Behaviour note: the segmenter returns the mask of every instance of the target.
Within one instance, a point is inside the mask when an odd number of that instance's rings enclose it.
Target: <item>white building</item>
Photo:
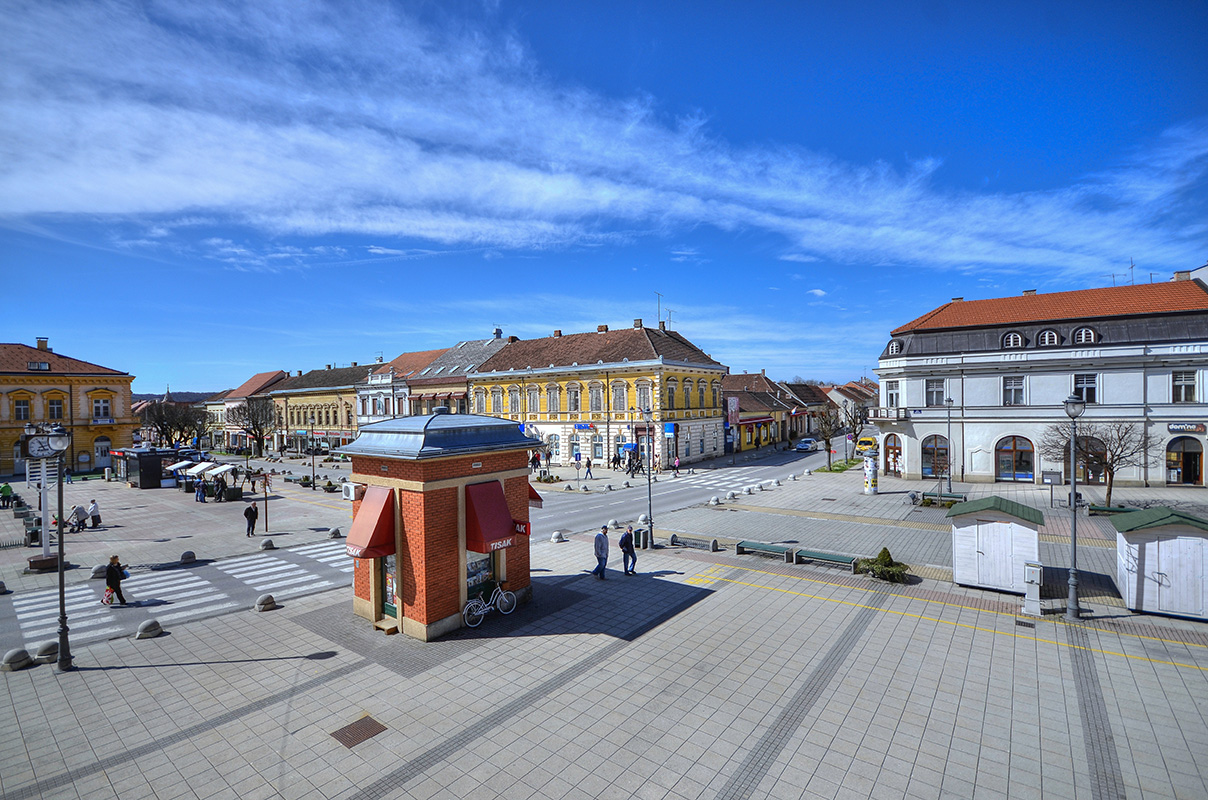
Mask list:
[[[1203,485],[1208,357],[1208,267],[1191,272],[1179,272],[1171,282],[1043,294],[1028,290],[1022,296],[969,301],[957,298],[894,330],[879,360],[880,402],[869,418],[880,430],[881,470],[915,479],[942,475],[951,443],[953,479],[975,482],[1016,481],[1041,483],[1043,471],[1067,472],[1062,462],[1048,463],[1037,450],[1045,429],[1056,423],[1069,425],[1062,401],[1076,393],[1088,403],[1080,422],[1135,422],[1150,440],[1152,458],[1116,473],[1117,485]],[[1079,481],[1099,482],[1102,475],[1079,475]]]

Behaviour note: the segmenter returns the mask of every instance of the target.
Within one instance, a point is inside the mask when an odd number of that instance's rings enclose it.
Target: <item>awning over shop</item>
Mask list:
[[[225,464],[214,469],[207,473],[208,477],[213,477],[228,473],[236,469],[236,465],[232,464]]]
[[[185,460],[169,465],[166,469],[169,471],[173,471],[186,468],[191,466],[195,463],[190,460]]]
[[[542,498],[531,485],[528,486],[529,504],[530,507],[541,508],[543,507],[543,500]]]
[[[346,552],[354,558],[378,558],[395,554],[394,505],[394,493],[390,488],[379,486],[368,486],[350,529],[346,543]]]
[[[186,471],[186,475],[192,476],[196,476],[214,467],[219,466],[215,463],[211,462],[204,462],[195,465]]]
[[[484,483],[467,485],[465,489],[466,495],[466,549],[471,552],[486,553],[512,546],[518,533],[527,533],[527,526],[519,526],[512,520],[502,486],[497,480]],[[525,529],[517,531],[518,527]]]
[[[764,424],[771,423],[774,421],[772,417],[765,417],[741,419],[739,421],[739,425]]]

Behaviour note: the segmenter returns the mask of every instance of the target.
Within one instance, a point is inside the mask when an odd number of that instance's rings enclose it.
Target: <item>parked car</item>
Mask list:
[[[794,447],[794,450],[800,452],[812,452],[817,450],[819,445],[817,440],[807,437],[799,440]]]
[[[878,449],[876,438],[872,437],[860,437],[857,442],[855,447],[855,451],[857,454]]]

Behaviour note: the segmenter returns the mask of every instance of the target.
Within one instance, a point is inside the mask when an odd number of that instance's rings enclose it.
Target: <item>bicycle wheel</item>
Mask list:
[[[515,594],[509,591],[503,591],[500,595],[497,603],[497,607],[500,612],[505,615],[509,614],[516,609],[517,601]]]
[[[474,628],[478,627],[483,620],[486,614],[486,609],[483,603],[478,600],[473,600],[467,604],[463,612],[463,620],[467,626]]]

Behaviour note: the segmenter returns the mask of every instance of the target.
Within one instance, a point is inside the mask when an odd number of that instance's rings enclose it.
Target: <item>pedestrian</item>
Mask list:
[[[73,483],[73,474],[71,468],[67,467],[69,468],[65,468],[64,472],[66,483],[71,484]]]
[[[608,528],[605,524],[596,535],[594,541],[594,551],[597,561],[597,566],[592,572],[597,578],[602,580],[606,579],[605,573],[605,569],[608,557],[608,551],[609,547],[607,535]]]
[[[203,478],[197,477],[195,485],[195,502],[199,502],[206,503],[205,494],[205,486]]]
[[[74,518],[73,521],[73,532],[80,532],[86,527],[87,519],[87,514],[85,509],[81,504],[73,507]]]
[[[256,502],[254,500],[251,505],[246,508],[244,514],[247,524],[246,536],[251,537],[255,535],[254,531],[258,517],[258,510]]]
[[[216,480],[215,487],[215,498],[216,502],[222,502],[225,498],[226,483],[223,477],[219,476]]]
[[[94,498],[87,509],[87,513],[91,520],[91,528],[96,529],[102,523],[98,502]]]
[[[0,508],[7,508],[11,507],[13,490],[11,486],[8,482],[4,482],[0,487]]]
[[[547,471],[550,465],[551,456],[551,452],[547,450],[544,454],[545,467],[546,467]]]
[[[128,572],[120,563],[118,555],[112,555],[106,569],[105,577],[107,589],[110,589],[122,606],[128,605],[121,590],[121,581],[128,576]]]
[[[619,546],[623,555],[623,566],[624,574],[631,575],[636,574],[636,555],[633,538],[633,530],[632,526],[628,526],[626,530],[621,536],[619,542]]]
[[[656,452],[653,457],[653,469],[656,474],[661,474],[661,461],[660,454]]]
[[[680,461],[677,455],[674,461],[674,476],[679,478],[679,471]]]
[[[586,469],[584,477],[585,480],[593,478],[592,469],[592,461],[590,456],[586,460]]]
[[[530,460],[530,466],[532,471],[536,472],[540,469],[541,459],[540,453],[538,451],[534,451]]]

